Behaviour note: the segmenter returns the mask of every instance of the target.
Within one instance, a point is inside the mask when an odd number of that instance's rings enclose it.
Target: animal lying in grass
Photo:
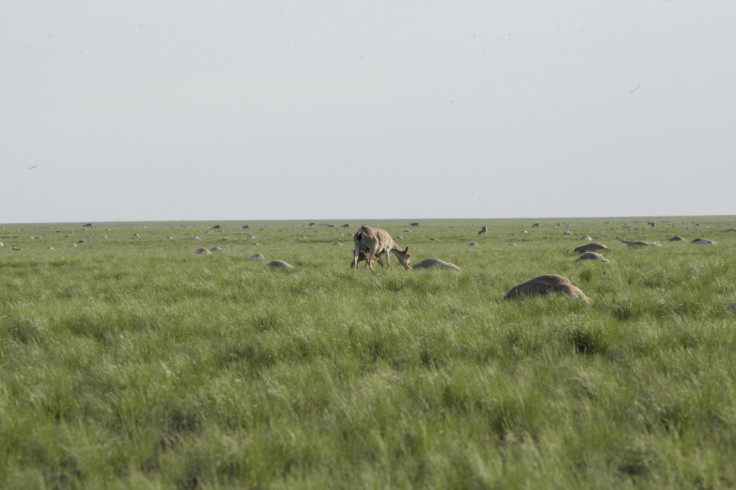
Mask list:
[[[606,263],[607,263],[611,262],[602,255],[595,252],[586,252],[582,254],[574,261],[577,262],[587,260],[599,260]]]
[[[578,288],[570,283],[567,278],[557,275],[550,274],[536,277],[514,287],[504,296],[504,300],[515,298],[519,298],[530,295],[540,295],[544,296],[551,293],[560,292],[564,293],[573,298],[588,300],[587,296]]]
[[[714,241],[707,239],[702,238],[698,238],[691,241],[692,244],[705,245],[714,245],[715,243]]]
[[[622,239],[618,237],[616,237],[616,239],[622,242],[627,244],[627,246],[632,247],[640,247],[661,246],[658,242],[654,241],[653,242],[639,241],[627,241]]]
[[[442,268],[448,269],[459,270],[461,269],[454,264],[446,262],[436,258],[427,258],[416,264],[411,265],[413,270],[419,269]]]
[[[355,244],[353,267],[357,268],[359,256],[362,250],[368,250],[369,255],[366,261],[366,267],[373,269],[372,263],[374,256],[384,256],[386,260],[386,269],[390,271],[390,253],[394,254],[407,271],[412,268],[410,255],[407,247],[402,251],[399,246],[393,239],[387,231],[379,228],[374,228],[362,225],[354,235],[354,246]]]
[[[274,260],[267,263],[266,266],[276,268],[291,269],[295,268],[292,265],[284,261],[280,260]]]
[[[608,250],[608,247],[603,244],[594,242],[587,244],[575,248],[573,251],[580,253],[588,252],[592,252],[600,250]]]

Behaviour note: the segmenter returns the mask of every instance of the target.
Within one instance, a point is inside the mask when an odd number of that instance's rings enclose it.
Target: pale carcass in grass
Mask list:
[[[573,251],[580,253],[591,252],[601,250],[608,250],[608,247],[603,244],[594,242],[587,244],[575,248]]]
[[[276,268],[291,269],[295,268],[292,265],[284,261],[280,260],[274,260],[267,263],[266,266]]]
[[[363,225],[359,229],[354,235],[354,246],[355,244],[353,265],[356,269],[361,250],[368,250],[369,255],[366,261],[366,267],[373,269],[372,262],[374,256],[385,256],[386,260],[386,268],[390,271],[390,253],[394,254],[402,265],[407,269],[412,268],[408,247],[402,250],[386,230],[370,227]]]
[[[714,241],[707,239],[702,238],[698,238],[691,241],[692,244],[705,245],[714,245],[715,243]]]
[[[546,295],[556,292],[562,292],[573,298],[588,300],[587,296],[578,288],[570,283],[568,279],[558,275],[549,274],[536,277],[514,287],[504,296],[504,300],[523,297],[529,295]]]
[[[460,270],[460,268],[454,264],[445,262],[445,261],[435,258],[427,258],[416,264],[411,265],[413,270],[419,269],[442,268],[456,270]]]
[[[632,247],[642,247],[661,246],[658,242],[654,241],[653,242],[641,241],[630,241],[624,240],[618,237],[616,237],[616,239],[622,242],[627,244],[627,246]]]
[[[575,261],[576,262],[587,260],[599,260],[606,263],[607,263],[611,262],[599,253],[587,251],[589,252],[582,253]]]

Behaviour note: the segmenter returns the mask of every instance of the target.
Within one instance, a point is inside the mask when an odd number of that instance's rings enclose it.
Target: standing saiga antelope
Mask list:
[[[390,270],[390,253],[394,254],[406,270],[412,268],[408,247],[402,250],[386,230],[370,227],[363,225],[359,229],[354,236],[354,259],[353,264],[357,269],[357,263],[361,250],[368,250],[369,256],[366,262],[366,267],[373,269],[372,265],[373,257],[382,255],[386,258],[387,271]]]

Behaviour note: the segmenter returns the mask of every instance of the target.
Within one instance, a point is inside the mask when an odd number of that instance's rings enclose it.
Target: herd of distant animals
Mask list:
[[[401,248],[386,230],[362,225],[353,236],[354,244],[354,256],[350,266],[357,269],[360,262],[365,262],[365,268],[373,269],[373,262],[378,262],[383,269],[385,257],[386,271],[390,270],[390,254],[394,255],[406,270],[437,268],[460,270],[459,266],[434,258],[427,258],[416,264],[412,264],[408,247]],[[556,292],[561,292],[573,298],[588,300],[587,296],[566,278],[555,274],[546,274],[534,278],[513,287],[503,298],[504,300],[532,295],[546,295]],[[572,249],[581,255],[575,261],[598,260],[606,263],[611,262],[598,252],[610,249],[605,245],[594,241]],[[662,245],[657,242],[637,241],[628,241],[617,237],[615,238],[630,247],[657,247]],[[288,269],[293,269],[293,265],[281,260],[273,260],[265,264],[270,267]],[[195,254],[209,254],[223,252],[220,247],[196,249]],[[702,238],[691,240],[691,244],[706,245],[715,245],[714,241]],[[261,253],[254,253],[245,259],[249,261],[258,261],[266,259]],[[488,228],[484,225],[478,233],[480,237],[488,234]],[[686,241],[682,236],[672,236],[667,241]],[[221,225],[214,225],[211,230],[219,230]],[[93,227],[90,223],[83,225],[84,229]],[[655,227],[656,222],[647,222],[650,226]],[[141,237],[136,233],[132,238],[136,239]],[[13,247],[13,250],[20,251],[19,247]],[[411,226],[418,226],[418,223],[411,223]],[[593,240],[586,236],[584,240]],[[736,229],[730,229],[726,231],[736,231]],[[469,245],[477,245],[474,241]],[[5,246],[0,242],[0,248]],[[535,223],[533,227],[540,226]]]

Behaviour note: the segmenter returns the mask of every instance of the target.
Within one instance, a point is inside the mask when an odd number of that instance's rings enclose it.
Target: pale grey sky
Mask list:
[[[179,0],[107,2],[93,1],[9,0],[0,9],[0,223],[81,221],[554,217],[736,214],[736,4],[733,0],[417,1],[207,1]]]

